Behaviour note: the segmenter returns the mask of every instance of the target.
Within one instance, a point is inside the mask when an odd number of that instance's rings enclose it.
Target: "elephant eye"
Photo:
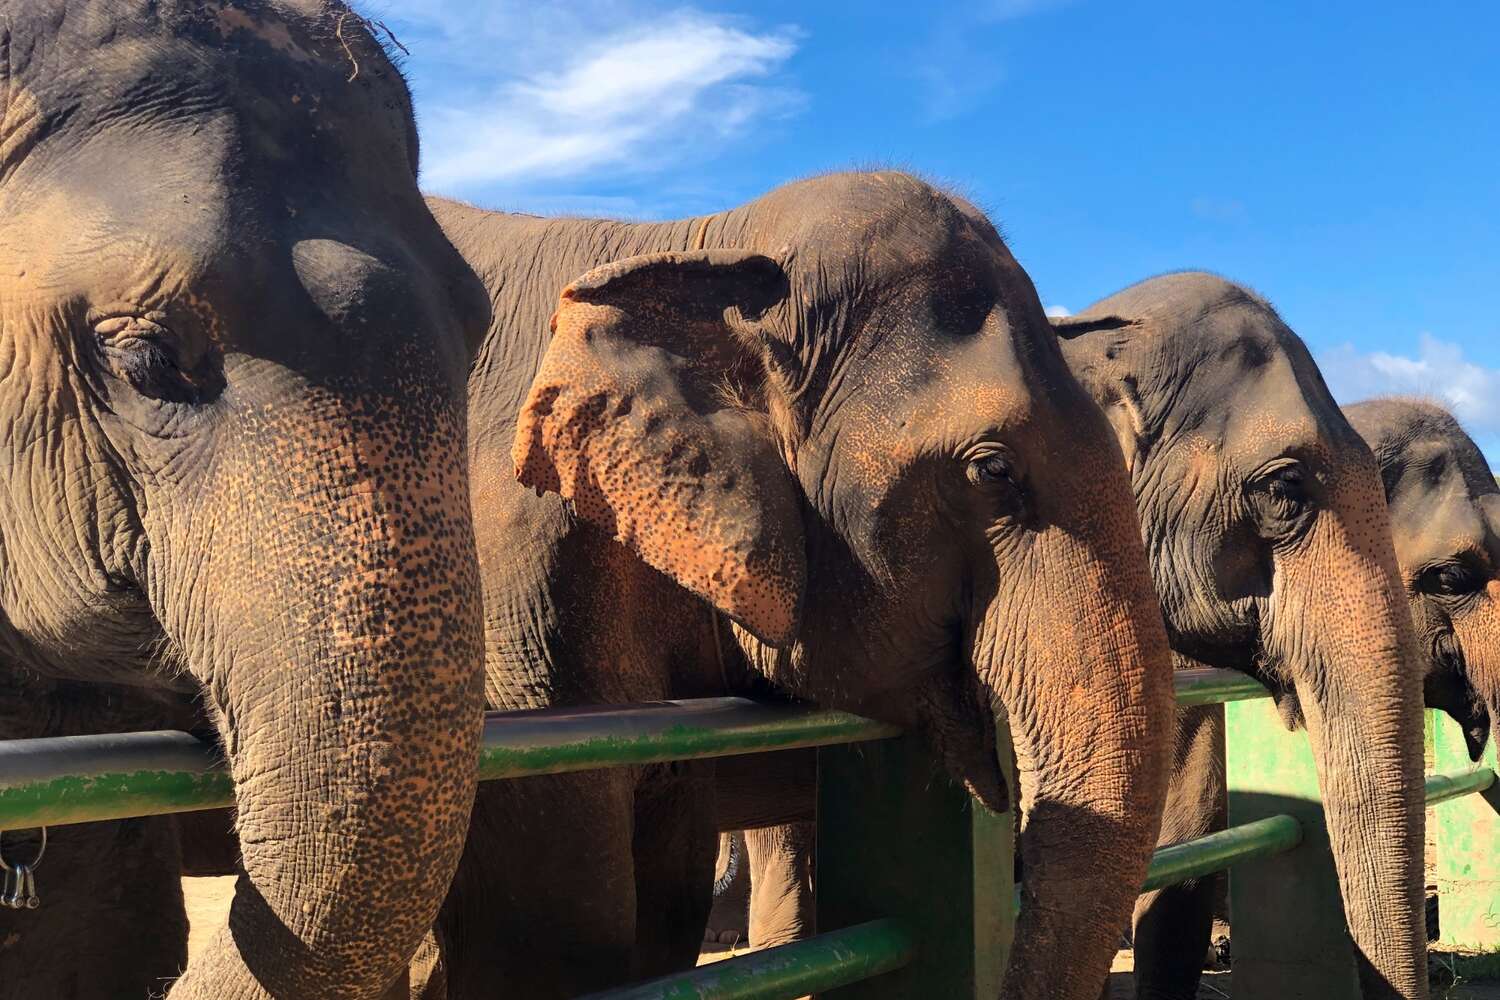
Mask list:
[[[967,477],[974,486],[1017,486],[1013,464],[999,453],[987,453],[969,461],[967,468]]]
[[[172,333],[154,317],[139,315],[118,315],[101,319],[93,325],[105,366],[114,377],[130,385],[139,394],[159,401],[177,403],[196,403],[202,401],[206,381],[196,373],[185,370],[180,360],[179,348]]]
[[[1272,534],[1282,534],[1305,522],[1304,516],[1312,507],[1310,476],[1305,467],[1298,462],[1285,462],[1271,468],[1252,481],[1247,488],[1247,493],[1264,527]]]
[[[1268,494],[1275,503],[1288,507],[1299,507],[1307,502],[1306,484],[1304,471],[1298,466],[1289,466],[1272,472],[1267,478],[1266,487]]]
[[[1443,596],[1459,596],[1474,593],[1483,588],[1483,579],[1474,570],[1460,562],[1448,562],[1426,569],[1419,578],[1419,589],[1426,593]]]

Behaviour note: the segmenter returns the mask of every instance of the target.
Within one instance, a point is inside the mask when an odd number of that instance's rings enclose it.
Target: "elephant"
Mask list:
[[[1107,414],[1126,459],[1177,666],[1206,664],[1245,671],[1268,685],[1288,726],[1305,726],[1311,741],[1361,989],[1366,997],[1426,996],[1425,935],[1422,915],[1423,777],[1420,655],[1404,595],[1376,458],[1336,406],[1307,348],[1264,299],[1243,287],[1205,272],[1185,272],[1146,280],[1054,324],[1071,369]],[[1134,916],[1137,996],[1193,997],[1208,942],[1215,879],[1204,879],[1142,895]],[[1179,711],[1174,728],[1174,770],[1161,832],[1163,844],[1203,834],[1222,823],[1222,707]]]
[[[1177,667],[1211,665],[1246,671],[1269,685],[1289,725],[1307,725],[1316,757],[1361,981],[1366,996],[1426,996],[1421,892],[1422,826],[1421,671],[1375,457],[1336,406],[1306,348],[1262,298],[1213,274],[1187,272],[1148,279],[1054,325],[1071,370],[1106,413],[1124,453]],[[1195,997],[1210,933],[1216,881],[1210,877],[1142,895],[1133,916],[1137,992],[1141,997]],[[1171,727],[1175,758],[1159,843],[1177,843],[1226,827],[1222,707],[1178,709]],[[751,871],[772,873],[766,900],[753,883],[751,913],[785,911],[809,891],[792,878],[807,863],[796,852],[746,842]],[[795,922],[750,933],[751,945],[796,936]],[[1468,732],[1487,733],[1488,716],[1453,705]]]
[[[1383,397],[1348,406],[1343,412],[1368,443],[1379,464],[1391,518],[1395,550],[1421,648],[1429,652],[1424,687],[1426,705],[1446,711],[1463,729],[1471,758],[1478,761],[1488,737],[1489,724],[1500,710],[1500,489],[1482,452],[1451,414],[1433,402]]]
[[[1417,644],[1422,705],[1446,712],[1462,729],[1471,758],[1477,761],[1488,739],[1497,701],[1494,671],[1488,666],[1500,637],[1487,619],[1497,575],[1495,517],[1500,510],[1500,492],[1482,454],[1449,413],[1434,404],[1404,399],[1377,399],[1342,408],[1343,415],[1372,451],[1381,479],[1402,592],[1410,608]],[[1137,914],[1152,913],[1137,921],[1136,962],[1141,996],[1194,997],[1202,951],[1197,943],[1207,941],[1216,888],[1222,890],[1222,876],[1143,898]],[[1181,709],[1178,716],[1173,776],[1164,813],[1162,843],[1172,843],[1227,827],[1224,775],[1225,752],[1222,708]]]
[[[460,856],[476,782],[483,690],[483,621],[466,460],[466,373],[489,319],[486,292],[437,227],[416,184],[417,140],[407,87],[362,20],[341,3],[291,0],[2,0],[0,17],[0,409],[6,430],[0,447],[0,688],[4,739],[161,726],[198,729],[219,748],[233,780],[242,868],[229,918],[202,956],[184,971],[178,848],[172,819],[123,820],[55,830],[38,878],[40,910],[0,913],[0,996],[136,997],[211,998],[379,996],[402,971],[435,916]],[[39,836],[6,834],[6,858],[25,864]],[[92,974],[111,953],[128,961],[109,975]],[[161,939],[141,943],[143,916]]]
[[[1092,998],[1155,841],[1168,741],[1154,720],[1171,710],[1169,655],[1118,447],[1100,413],[1069,374],[1032,285],[988,220],[966,203],[902,172],[849,172],[792,182],[740,207],[702,217],[652,224],[505,214],[432,198],[434,216],[489,289],[493,322],[470,375],[470,475],[484,592],[487,706],[499,710],[717,696],[763,679],[793,695],[888,721],[924,738],[944,770],[993,811],[1013,801],[996,750],[996,710],[1009,715],[1019,762],[1019,795],[1029,804],[1027,900],[1004,985],[1007,998]],[[481,788],[461,865],[434,929],[449,996],[565,997],[693,965],[702,940],[716,855],[714,764],[697,762],[488,783]]]

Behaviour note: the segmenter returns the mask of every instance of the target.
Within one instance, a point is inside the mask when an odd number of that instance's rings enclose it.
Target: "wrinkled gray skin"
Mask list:
[[[894,721],[926,737],[949,772],[996,809],[1010,801],[995,752],[993,704],[1005,705],[1016,733],[1023,799],[1030,804],[1026,905],[1005,987],[1007,998],[1093,998],[1155,838],[1167,737],[1146,721],[1171,710],[1167,654],[1117,444],[1066,368],[1031,284],[982,215],[906,175],[837,174],[786,186],[743,207],[709,217],[655,225],[511,216],[435,200],[434,214],[491,291],[495,324],[471,376],[471,473],[485,593],[488,704],[507,709],[718,695],[757,674],[800,696]],[[462,865],[436,928],[450,997],[564,997],[693,964],[702,940],[717,841],[712,765],[695,763],[493,783],[482,787]]]
[[[1421,668],[1392,543],[1379,473],[1369,449],[1339,412],[1306,348],[1263,299],[1207,273],[1183,273],[1145,281],[1055,324],[1071,369],[1105,411],[1124,452],[1173,648],[1183,666],[1204,663],[1247,671],[1270,685],[1289,724],[1305,724],[1311,740],[1361,983],[1366,997],[1421,997],[1427,995],[1420,873],[1423,841]],[[1212,881],[1145,894],[1137,905],[1135,927],[1138,996],[1192,998],[1207,943]],[[1200,795],[1202,762],[1215,751],[1214,709],[1179,713],[1174,780],[1163,825],[1163,844],[1203,831],[1182,828],[1182,802]],[[1183,916],[1193,914],[1191,940]]]
[[[1270,685],[1290,723],[1309,723],[1343,885],[1380,886],[1381,892],[1345,891],[1366,996],[1425,996],[1421,907],[1421,664],[1413,642],[1374,459],[1335,406],[1303,344],[1258,297],[1215,276],[1189,273],[1148,280],[1056,324],[1070,367],[1107,413],[1127,458],[1154,573],[1179,666],[1218,665],[1250,672]],[[1138,996],[1194,998],[1212,921],[1215,881],[1208,878],[1143,895],[1137,904],[1134,942]],[[1223,708],[1211,706],[1176,712],[1173,773],[1159,842],[1170,844],[1225,828]],[[755,885],[750,912],[792,912],[803,890],[790,890],[802,858],[747,844],[751,871],[776,873],[767,899]],[[1454,518],[1480,546],[1486,525],[1456,501],[1495,487],[1478,469],[1471,449],[1444,470]],[[1488,727],[1487,714],[1469,697],[1442,701],[1480,744]],[[1456,604],[1482,618],[1488,597],[1482,593]],[[1404,517],[1418,522],[1424,499],[1413,498]],[[773,927],[762,936],[784,940],[789,927]],[[1361,788],[1380,789],[1354,806]]]
[[[343,6],[311,2],[7,0],[0,4],[0,298],[0,585],[0,738],[192,725],[199,705],[234,777],[244,867],[227,925],[171,990],[172,998],[375,997],[400,972],[436,913],[467,829],[479,724],[482,622],[465,462],[465,371],[488,314],[482,290],[440,233],[417,189],[415,132],[406,87],[360,23]],[[0,995],[7,997],[145,997],[178,977],[184,950],[175,820],[140,820],[56,830],[40,873],[41,910],[0,913]],[[25,837],[9,834],[6,851],[27,858]]]

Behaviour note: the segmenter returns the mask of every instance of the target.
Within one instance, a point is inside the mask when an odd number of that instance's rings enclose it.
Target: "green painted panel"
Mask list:
[[[864,982],[908,964],[917,952],[912,934],[895,921],[880,920],[817,936],[811,939],[730,959],[628,988],[593,994],[582,1000],[790,1000],[808,994]]]
[[[922,742],[906,739],[819,750],[817,922],[819,927],[842,927],[882,917],[896,918],[913,931],[918,951],[911,965],[872,981],[822,994],[823,1000],[906,1000],[913,997],[939,997],[949,1000],[994,999],[999,993],[1014,931],[1012,814],[991,814],[943,776]],[[1009,759],[1007,735],[1002,731],[1001,759]]]
[[[1237,671],[1213,668],[1193,668],[1174,670],[1174,687],[1177,703],[1181,706],[1216,704],[1242,700],[1269,698],[1271,694],[1261,683],[1248,675]]]
[[[1233,967],[1235,996],[1297,1000],[1358,1000],[1360,993],[1335,868],[1324,822],[1314,761],[1304,732],[1288,733],[1270,701],[1249,701],[1226,705],[1229,820],[1233,827],[1284,814],[1300,823],[1304,840],[1297,849],[1235,865],[1231,870],[1230,898],[1234,956]]]
[[[1440,942],[1446,945],[1477,950],[1500,949],[1500,788],[1491,783],[1482,793],[1464,795],[1441,806],[1432,813],[1436,826],[1437,861],[1436,882],[1438,887]],[[1472,773],[1476,766],[1470,762],[1460,726],[1441,713],[1430,713],[1436,768]],[[1491,740],[1479,765],[1481,772],[1497,770],[1495,740]]]

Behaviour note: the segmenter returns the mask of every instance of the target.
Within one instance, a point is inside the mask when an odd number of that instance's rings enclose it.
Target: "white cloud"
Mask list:
[[[447,192],[581,175],[606,169],[638,171],[713,153],[763,119],[796,111],[804,95],[777,77],[798,47],[799,33],[792,28],[758,31],[731,17],[685,8],[662,12],[647,9],[642,0],[600,0],[558,11],[558,5],[498,3],[502,11],[452,0],[425,0],[394,15],[427,43],[414,49],[413,61],[434,49],[453,53],[449,65],[417,73],[419,120],[422,129],[424,186]]]
[[[1072,315],[1071,311],[1065,306],[1055,304],[1045,307],[1045,314],[1050,318],[1065,318]]]
[[[1424,332],[1420,337],[1415,356],[1393,354],[1382,351],[1364,353],[1347,343],[1321,353],[1317,359],[1331,390],[1341,403],[1350,403],[1378,395],[1419,395],[1443,401],[1476,437],[1500,434],[1500,370],[1487,368],[1466,359],[1461,346]]]

